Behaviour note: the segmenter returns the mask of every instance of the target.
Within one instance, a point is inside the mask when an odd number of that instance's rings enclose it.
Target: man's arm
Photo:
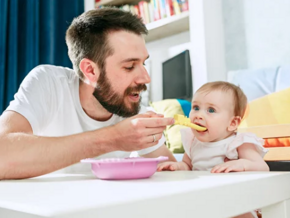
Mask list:
[[[107,127],[101,129],[73,135],[61,137],[46,137],[36,136],[32,134],[32,129],[26,118],[16,112],[10,111],[6,111],[0,118],[0,179],[16,179],[33,177],[45,174],[68,166],[78,162],[82,159],[86,158],[95,157],[112,151],[119,150],[127,151],[140,150],[157,144],[157,142],[152,142],[152,135],[157,134],[161,135],[166,126],[174,123],[173,119],[163,118],[150,118],[153,116],[148,114],[138,115],[125,120],[113,126]]]
[[[105,142],[111,137],[107,137],[109,132],[104,129],[101,129],[97,131],[84,133],[62,137],[43,137],[32,135],[32,129],[26,118],[16,112],[10,111],[6,111],[0,118],[0,179],[6,179],[25,178],[37,176],[51,172],[65,167],[78,162],[82,159],[88,157],[97,156],[114,150],[114,146],[104,146],[109,143]],[[97,143],[98,147],[95,146]]]

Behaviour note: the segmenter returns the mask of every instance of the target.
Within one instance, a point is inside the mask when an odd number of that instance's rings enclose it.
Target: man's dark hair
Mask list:
[[[108,33],[115,31],[125,30],[134,33],[138,35],[147,34],[148,32],[145,25],[143,24],[142,19],[128,12],[115,8],[103,8],[85,12],[73,20],[66,33],[66,41],[68,48],[68,53],[71,61],[72,61],[74,69],[82,80],[84,76],[79,67],[79,63],[83,58],[87,58],[97,63],[99,69],[105,69],[105,59],[109,56],[113,54],[113,49],[109,46],[107,38]]]

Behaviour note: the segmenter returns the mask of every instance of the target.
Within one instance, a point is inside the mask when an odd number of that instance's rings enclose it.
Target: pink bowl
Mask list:
[[[91,163],[92,169],[93,174],[97,177],[101,179],[113,180],[136,179],[147,178],[151,176],[155,173],[157,168],[157,164],[161,161],[167,160],[168,157],[161,156],[157,158],[144,158],[140,157],[130,158],[126,158],[122,159],[118,158],[102,159],[98,160],[92,159],[85,159],[80,161],[83,163]]]

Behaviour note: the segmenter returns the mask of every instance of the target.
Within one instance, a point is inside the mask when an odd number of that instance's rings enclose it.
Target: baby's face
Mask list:
[[[233,131],[229,131],[228,127],[229,127],[234,117],[234,104],[233,97],[231,93],[217,90],[218,91],[204,92],[199,92],[194,95],[192,102],[192,108],[189,116],[192,123],[202,126],[206,127],[208,129],[202,133],[192,128],[192,130],[195,136],[199,141],[208,142],[212,142],[221,140],[231,135]]]

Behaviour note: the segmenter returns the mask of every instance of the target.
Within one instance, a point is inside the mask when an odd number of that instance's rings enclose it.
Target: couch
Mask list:
[[[269,150],[268,154],[264,158],[269,166],[271,171],[290,171],[290,89],[290,65],[285,65],[281,66],[267,68],[232,71],[228,73],[228,81],[240,86],[245,93],[250,103],[249,115],[246,119],[251,120],[251,124],[245,125],[242,123],[238,131],[248,131],[253,132],[265,139],[265,145]]]

